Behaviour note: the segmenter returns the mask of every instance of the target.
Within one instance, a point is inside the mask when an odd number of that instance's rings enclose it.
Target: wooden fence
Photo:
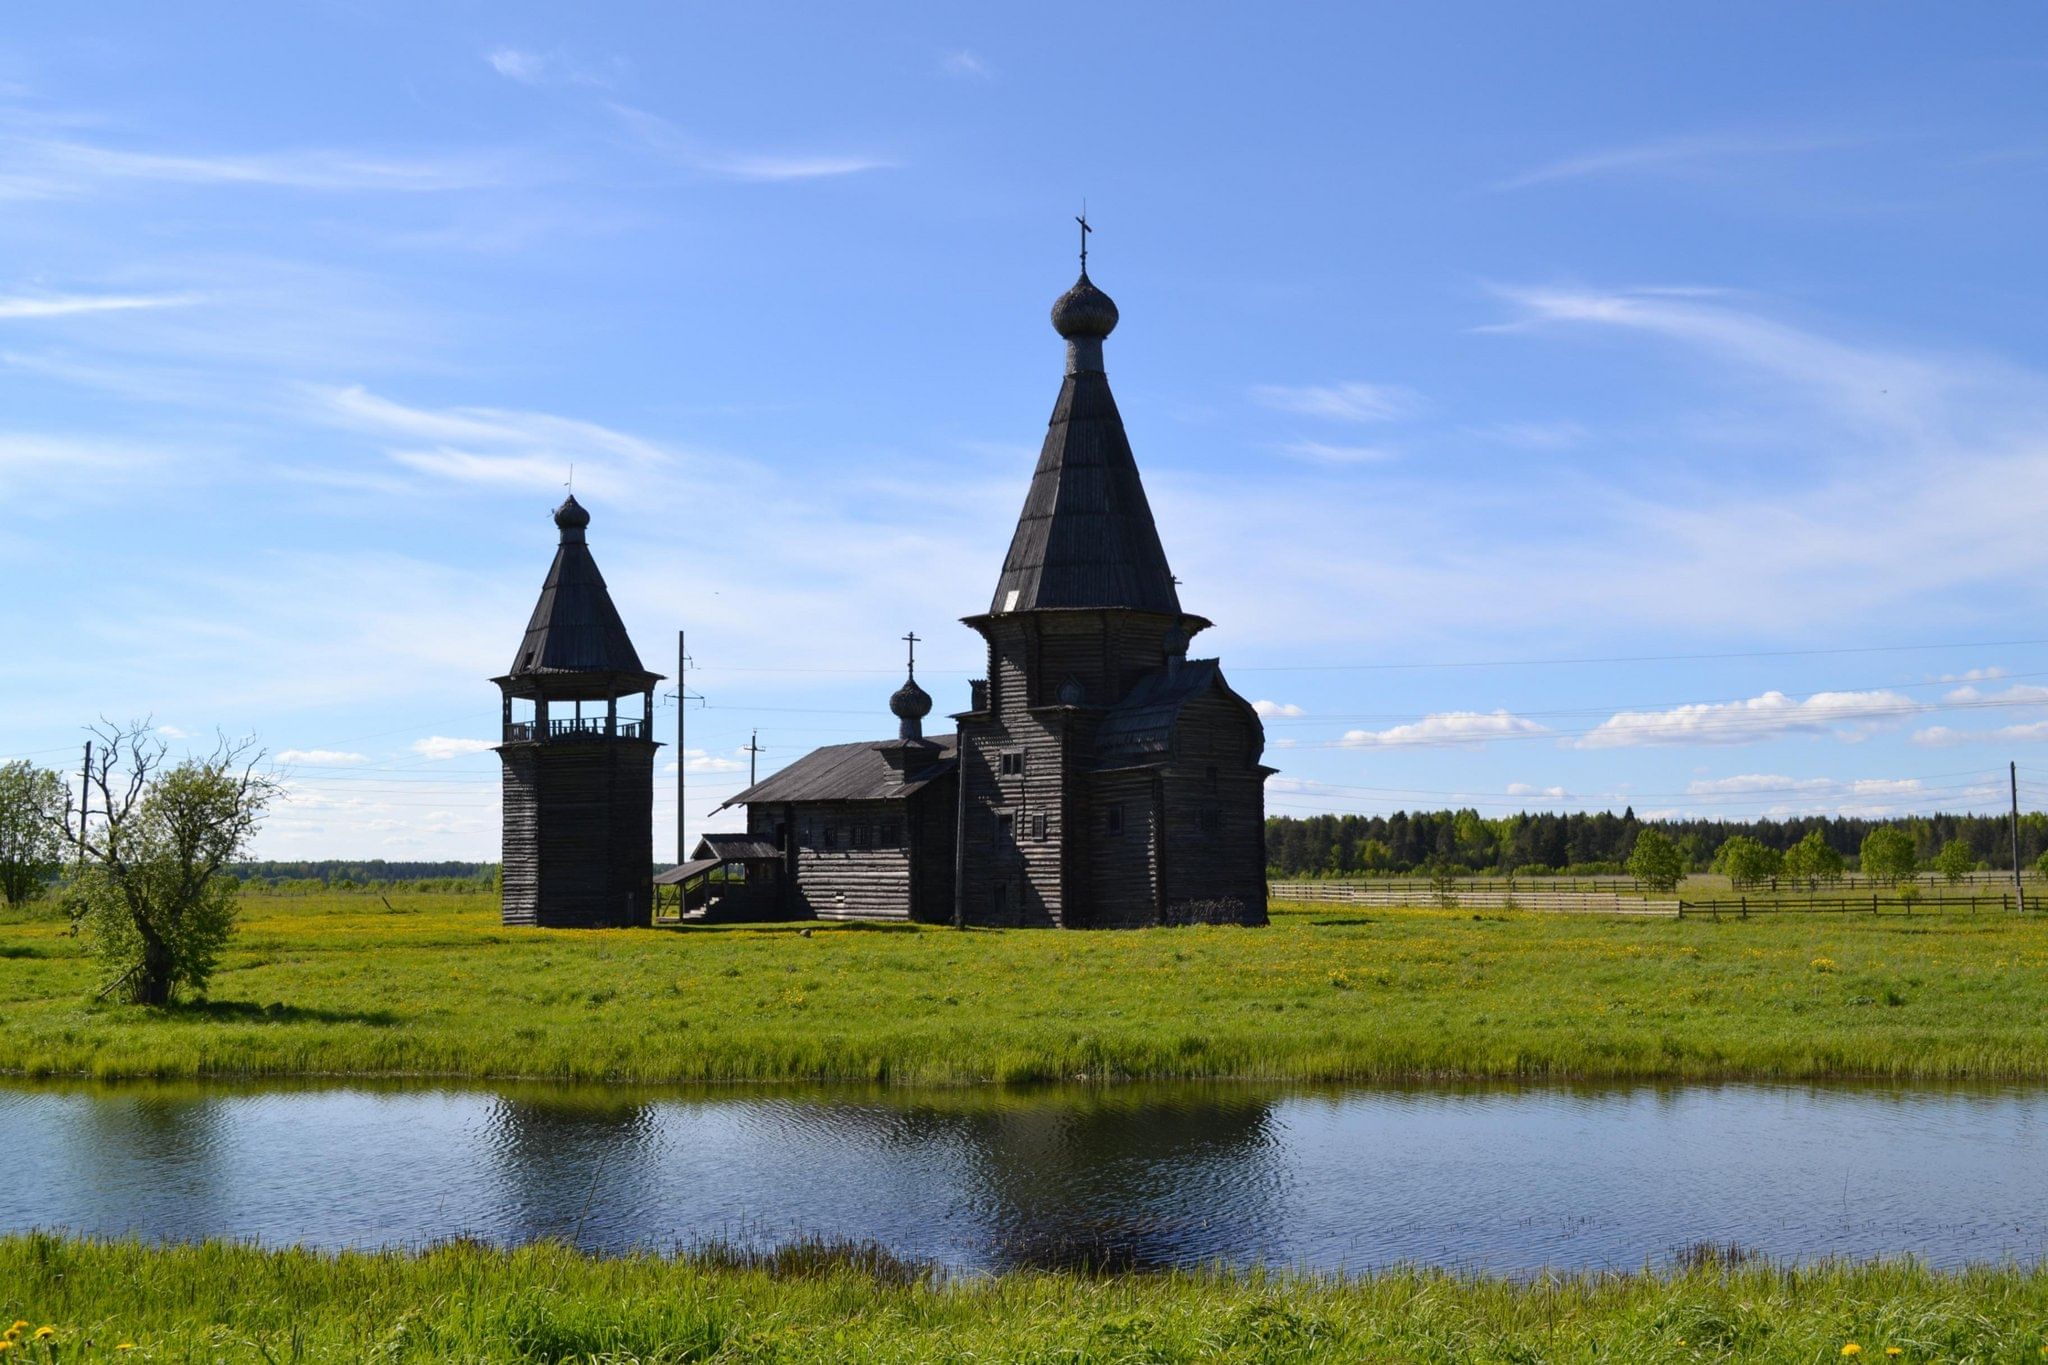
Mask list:
[[[1678,900],[1649,898],[1606,891],[1511,890],[1501,885],[1458,884],[1455,889],[1440,894],[1426,884],[1325,881],[1271,883],[1270,896],[1279,901],[1389,907],[1517,909],[1538,912],[1674,917],[1680,914]]]
[[[1948,913],[2012,913],[2016,910],[2013,893],[2009,891],[1997,896],[1987,895],[1924,897],[1915,900],[1885,899],[1877,895],[1825,897],[1736,897],[1697,901],[1683,900],[1677,902],[1679,917],[1747,918],[1752,915],[1794,913],[1829,913],[1906,916]]]

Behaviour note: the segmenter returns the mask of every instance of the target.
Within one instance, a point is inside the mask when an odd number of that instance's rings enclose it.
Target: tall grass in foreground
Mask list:
[[[1913,1264],[1703,1267],[1676,1276],[1582,1275],[1518,1282],[1404,1269],[1352,1280],[1210,1274],[1092,1278],[1034,1272],[958,1282],[874,1274],[823,1258],[798,1258],[778,1270],[649,1257],[593,1259],[547,1244],[503,1252],[465,1243],[414,1253],[324,1255],[216,1244],[158,1249],[29,1235],[0,1240],[0,1315],[54,1326],[62,1359],[191,1362],[1107,1361],[1837,1361],[1850,1343],[1869,1361],[2038,1362],[2048,1344],[2048,1271],[2010,1267],[1941,1274]]]
[[[109,1078],[374,1074],[629,1081],[1016,1082],[1137,1077],[1351,1082],[1460,1079],[1876,1079],[1920,1082],[2048,1079],[2048,917],[1942,915],[1921,919],[1789,915],[1723,923],[1489,912],[1278,907],[1272,927],[1075,933],[819,925],[597,932],[510,930],[474,895],[338,893],[250,898],[209,1000],[158,1011],[91,1002],[92,968],[60,921],[0,922],[0,1072]]]

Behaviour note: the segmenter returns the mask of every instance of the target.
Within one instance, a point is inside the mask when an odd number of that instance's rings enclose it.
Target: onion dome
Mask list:
[[[933,709],[933,699],[916,682],[913,675],[892,695],[889,702],[890,710],[900,720],[899,737],[905,741],[922,739],[921,722]]]
[[[588,526],[591,520],[590,513],[571,495],[553,512],[553,518],[558,528],[565,533],[565,538],[570,533],[575,533],[579,536]]]
[[[1113,331],[1119,320],[1118,310],[1113,300],[1091,282],[1084,270],[1077,282],[1056,300],[1051,312],[1052,325],[1062,337],[1069,340],[1103,340]]]

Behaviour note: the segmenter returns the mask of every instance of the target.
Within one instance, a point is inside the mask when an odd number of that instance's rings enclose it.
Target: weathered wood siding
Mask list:
[[[592,739],[508,744],[501,747],[504,794],[504,863],[518,871],[505,879],[500,915],[506,924],[552,927],[631,927],[652,922],[652,765],[657,745],[649,741]]]
[[[1157,774],[1146,769],[1096,775],[1091,785],[1091,846],[1085,918],[1077,920],[1077,927],[1132,928],[1160,923],[1160,884],[1157,878],[1160,825],[1160,805]],[[1121,833],[1110,832],[1111,813],[1121,811]]]

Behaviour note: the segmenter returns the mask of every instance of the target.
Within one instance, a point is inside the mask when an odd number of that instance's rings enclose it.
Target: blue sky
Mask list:
[[[0,569],[10,586],[0,673],[0,754],[68,763],[94,717],[151,716],[176,747],[251,732],[283,759],[293,793],[260,840],[266,856],[494,857],[496,691],[552,552],[551,509],[573,464],[595,551],[649,665],[671,673],[675,629],[691,631],[691,828],[745,777],[739,748],[758,726],[769,769],[822,742],[882,736],[909,628],[942,711],[963,705],[978,639],[955,619],[986,606],[1060,378],[1046,307],[1074,276],[1072,215],[1085,196],[1096,231],[1091,273],[1123,309],[1107,362],[1188,607],[1218,621],[1198,642],[1268,714],[1274,812],[1470,806],[1728,813],[1996,808],[2008,757],[2048,785],[2048,284],[2039,238],[2048,196],[2048,12],[2035,5],[1756,4],[867,7],[346,4],[17,10],[0,67]],[[662,778],[656,830],[673,830],[672,777]]]

